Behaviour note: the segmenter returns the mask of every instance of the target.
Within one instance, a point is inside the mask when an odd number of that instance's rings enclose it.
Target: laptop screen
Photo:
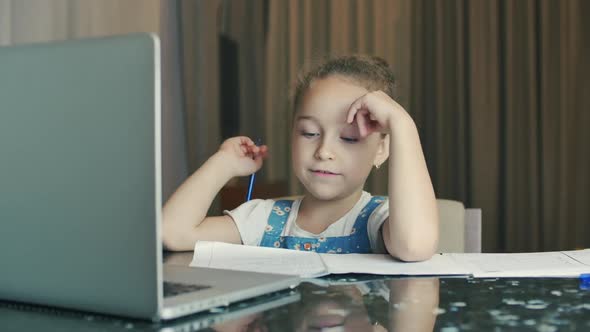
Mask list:
[[[2,161],[0,168],[0,249],[3,267],[0,276],[0,298],[5,299],[117,313],[133,308],[138,316],[157,310],[161,254],[158,228],[160,212],[160,111],[159,44],[156,36],[145,34],[7,47],[0,48],[0,154]]]

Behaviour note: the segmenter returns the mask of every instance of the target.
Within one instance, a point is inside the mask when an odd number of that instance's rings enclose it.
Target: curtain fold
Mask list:
[[[462,149],[466,157],[466,171],[464,175],[458,175],[466,178],[467,187],[465,196],[456,198],[464,201],[467,206],[482,208],[483,216],[483,226],[482,243],[484,251],[503,251],[503,242],[497,200],[504,193],[500,191],[499,181],[500,171],[500,142],[501,132],[499,112],[501,108],[500,94],[501,84],[501,74],[499,70],[501,61],[501,47],[499,13],[498,3],[491,1],[474,1],[467,2],[465,28],[467,34],[466,41],[465,61],[468,66],[466,77],[466,97],[467,113],[466,134]]]
[[[589,96],[581,91],[589,89],[581,73],[588,70],[587,36],[589,29],[582,24],[583,1],[531,1],[411,1],[413,25],[409,33],[414,41],[411,78],[410,107],[418,123],[429,168],[438,197],[452,198],[483,209],[483,246],[485,251],[506,251],[510,252],[570,249],[589,246],[590,238],[586,222],[590,216],[590,209],[583,201],[588,202],[588,168],[590,155],[581,143],[587,136],[583,126],[589,124],[584,106]],[[586,122],[573,119],[584,118]]]

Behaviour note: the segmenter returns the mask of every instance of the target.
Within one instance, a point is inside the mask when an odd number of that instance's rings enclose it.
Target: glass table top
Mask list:
[[[305,282],[293,290],[269,294],[221,308],[164,323],[156,323],[6,302],[0,302],[0,326],[3,331],[24,331],[41,329],[45,331],[183,331],[199,330],[220,331],[474,331],[590,331],[590,290],[576,278],[510,278],[488,279],[460,278],[400,278],[370,275],[334,275]],[[186,257],[169,255],[167,264],[187,264]]]

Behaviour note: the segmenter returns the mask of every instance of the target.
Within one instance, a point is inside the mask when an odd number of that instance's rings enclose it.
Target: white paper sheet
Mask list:
[[[320,254],[312,252],[228,244],[227,243],[198,241],[195,247],[195,252],[191,266],[295,275],[305,278],[313,278],[329,274],[356,273],[387,275],[471,275],[475,277],[576,277],[583,273],[590,273],[590,250],[555,252],[513,253],[468,253],[436,254],[428,261],[407,263],[396,260],[388,255],[366,254]]]
[[[590,266],[590,249],[586,249],[584,250],[564,251],[561,252],[576,260],[583,264]]]
[[[474,277],[575,277],[582,273],[590,272],[590,267],[582,264],[561,252],[535,252],[531,253],[494,253],[476,254],[468,253],[448,254],[461,265],[467,267],[471,270]]]
[[[470,271],[465,267],[460,265],[446,254],[436,254],[429,260],[421,262],[404,262],[396,260],[389,255],[369,254],[320,254],[330,273],[340,274],[341,273],[358,273],[388,275],[469,275]]]
[[[239,245],[218,242],[198,241],[195,246],[195,253],[189,266],[201,267],[270,273],[293,275],[298,275],[304,278],[310,278],[317,277],[329,274],[318,253],[301,251]]]
[[[388,255],[370,254],[319,254],[312,252],[249,246],[238,245],[216,242],[199,241],[195,246],[195,252],[191,266],[285,274],[298,275],[304,278],[312,278],[329,274],[356,273],[387,275],[468,275],[469,271],[465,268],[458,265],[454,260],[447,256],[438,254],[428,261],[412,263],[401,262]]]

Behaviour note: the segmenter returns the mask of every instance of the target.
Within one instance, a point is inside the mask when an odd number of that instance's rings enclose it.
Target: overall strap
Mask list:
[[[369,218],[372,213],[386,198],[379,196],[372,198],[362,209],[356,219],[350,234],[341,236],[312,238],[304,237],[285,236],[278,239],[275,245],[280,247],[298,250],[311,251],[322,253],[372,253],[367,227]]]
[[[260,243],[260,246],[265,247],[281,247],[281,243],[283,242],[281,235],[290,213],[294,200],[280,200],[275,202],[272,209]]]
[[[373,196],[367,204],[363,208],[359,213],[356,220],[355,219],[354,229],[363,229],[363,227],[367,225],[369,217],[378,206],[385,201],[386,201],[387,197],[383,196]]]

